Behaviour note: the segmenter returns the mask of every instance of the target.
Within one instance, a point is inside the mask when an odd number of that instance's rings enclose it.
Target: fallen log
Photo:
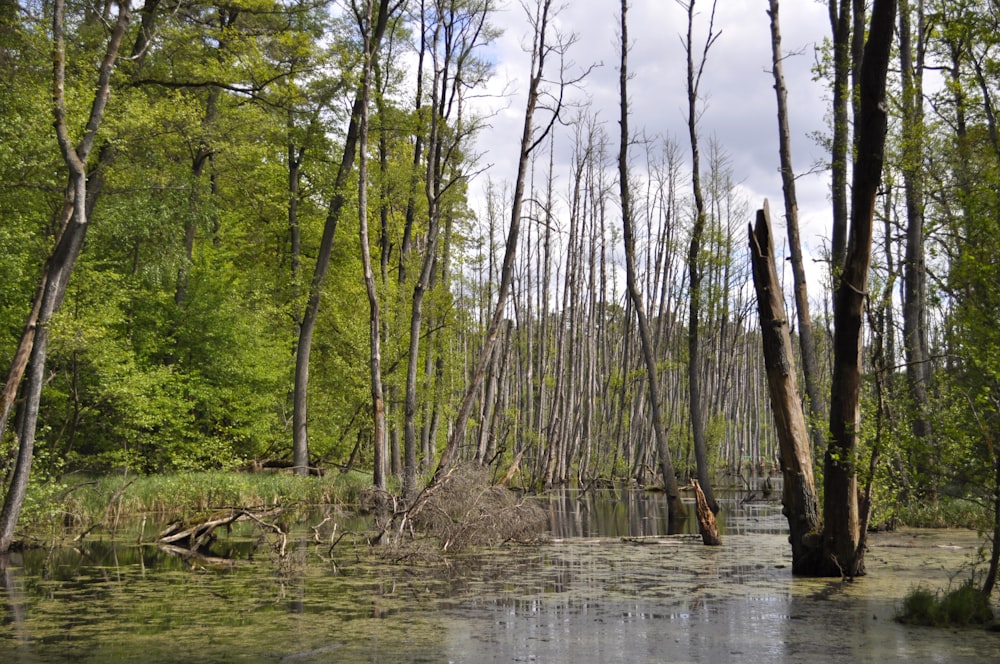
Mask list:
[[[197,550],[211,543],[214,538],[214,530],[223,526],[228,527],[241,520],[251,520],[260,527],[274,531],[281,536],[281,553],[284,554],[285,544],[284,531],[279,527],[262,519],[282,513],[280,509],[264,510],[257,513],[241,508],[233,508],[228,510],[213,513],[197,521],[176,521],[168,525],[156,538],[157,544],[176,545],[183,545],[191,551]]]

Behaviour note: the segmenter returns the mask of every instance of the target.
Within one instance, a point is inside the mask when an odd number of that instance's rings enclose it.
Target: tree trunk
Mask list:
[[[864,552],[860,547],[856,467],[860,420],[860,393],[862,373],[863,315],[867,295],[868,273],[870,267],[876,194],[881,180],[887,122],[885,103],[886,77],[896,11],[895,0],[875,0],[860,73],[860,113],[857,119],[857,155],[855,159],[851,206],[851,222],[843,270],[836,282],[837,286],[834,297],[834,353],[830,421],[831,439],[824,459],[824,559],[819,570],[822,574],[852,576],[864,574]]]
[[[364,15],[358,16],[361,27],[364,47],[364,58],[360,96],[362,101],[360,110],[358,136],[358,201],[359,237],[364,279],[369,306],[370,378],[372,402],[373,432],[373,487],[384,491],[386,487],[386,458],[387,454],[386,425],[381,368],[381,334],[380,309],[370,248],[368,226],[368,158],[367,151],[369,131],[369,101],[372,82],[372,63],[375,56],[374,40],[372,31],[373,3],[369,0],[364,5]]]
[[[688,368],[689,406],[694,450],[698,479],[709,506],[716,514],[719,508],[712,491],[704,428],[704,416],[701,392],[701,351],[699,335],[702,272],[701,257],[702,245],[706,222],[706,213],[700,178],[700,157],[697,132],[697,102],[699,85],[709,49],[717,36],[713,29],[715,10],[714,0],[708,32],[697,71],[693,57],[693,25],[695,9],[695,0],[687,0],[688,28],[685,42],[687,57],[688,128],[692,157],[692,187],[695,203],[694,220],[688,254],[689,285],[690,289],[688,329],[688,341],[689,361]]]
[[[850,129],[848,112],[851,96],[850,79],[850,64],[851,0],[829,0],[829,9],[833,42],[834,73],[832,110],[833,118],[833,134],[831,152],[831,189],[833,220],[831,237],[830,268],[833,283],[837,283],[844,259],[849,212],[847,193],[848,169],[848,153]]]
[[[643,299],[637,285],[629,185],[628,158],[629,133],[628,129],[627,56],[629,48],[627,26],[627,0],[621,0],[621,53],[619,82],[620,86],[620,136],[618,164],[628,294],[638,321],[642,351],[645,363],[653,429],[659,455],[661,473],[668,502],[669,516],[668,530],[673,530],[686,519],[686,511],[681,502],[661,410],[660,386],[651,330],[645,314]]]
[[[15,394],[23,374],[18,371],[24,361],[23,350],[29,352],[26,371],[28,379],[24,393],[25,402],[18,433],[18,456],[0,515],[0,553],[8,551],[13,541],[14,531],[25,498],[32,463],[39,403],[44,382],[48,340],[48,323],[61,306],[72,271],[81,249],[88,225],[86,161],[91,151],[106,108],[111,89],[110,82],[122,40],[129,26],[130,14],[129,3],[119,3],[119,13],[98,72],[98,80],[87,124],[78,143],[73,145],[67,120],[64,94],[66,62],[64,35],[64,0],[55,0],[53,7],[52,37],[54,42],[53,97],[56,136],[63,159],[69,172],[62,227],[55,246],[44,268],[37,299],[28,318],[8,380],[4,387],[4,396]],[[9,413],[9,404],[4,403],[4,421]]]
[[[825,446],[827,413],[826,400],[821,393],[819,371],[810,313],[806,278],[800,240],[797,199],[791,149],[791,133],[789,127],[787,93],[783,72],[779,12],[779,0],[770,0],[770,21],[772,41],[772,70],[777,98],[779,134],[779,155],[787,230],[792,270],[803,374],[810,417],[809,424],[815,454],[820,454]]]
[[[931,430],[927,413],[929,397],[928,384],[930,378],[926,312],[926,273],[924,245],[924,188],[922,163],[924,140],[923,85],[924,48],[923,0],[917,1],[917,43],[913,43],[912,19],[909,0],[901,0],[899,14],[899,45],[902,86],[902,169],[907,217],[905,253],[903,269],[903,337],[907,384],[913,408],[911,428],[914,438],[914,458],[920,489],[933,493],[933,482],[929,481],[933,468],[928,447]]]
[[[774,252],[767,201],[757,213],[756,225],[749,228],[751,259],[762,336],[764,360],[772,410],[778,438],[783,479],[783,511],[789,523],[789,538],[792,548],[792,574],[810,574],[817,566],[820,524],[808,430],[804,416],[798,387],[781,282],[774,261]]]
[[[362,94],[360,89],[355,98],[342,155],[334,185],[334,191],[329,207],[311,281],[308,301],[303,315],[296,347],[296,359],[293,392],[293,460],[296,474],[307,477],[309,470],[308,431],[308,380],[311,349],[322,293],[330,262],[336,230],[345,200],[345,188],[354,163],[358,138],[358,128],[360,115],[363,104]],[[380,0],[377,20],[371,40],[373,52],[377,51],[386,28],[390,12],[390,0]]]
[[[699,528],[704,545],[709,546],[720,546],[722,543],[715,518],[715,514],[709,506],[706,497],[697,480],[692,480],[692,486],[694,490],[696,499],[696,513],[699,524]]]

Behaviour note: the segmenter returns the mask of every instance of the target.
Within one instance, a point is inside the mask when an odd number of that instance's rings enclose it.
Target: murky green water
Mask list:
[[[723,548],[706,548],[694,537],[626,543],[618,537],[568,536],[540,546],[510,546],[440,562],[382,561],[364,547],[343,541],[332,550],[302,541],[290,543],[287,559],[280,561],[266,545],[254,549],[252,539],[237,531],[228,545],[239,561],[230,566],[191,565],[154,547],[94,541],[79,549],[34,550],[9,558],[2,572],[0,662],[271,662],[755,662],[868,661],[961,662],[1000,661],[1000,635],[978,630],[942,631],[896,625],[891,619],[900,598],[917,583],[940,588],[970,560],[978,543],[975,533],[964,531],[911,531],[875,536],[868,557],[869,576],[854,582],[794,579],[777,507],[757,505],[742,511],[732,504]]]

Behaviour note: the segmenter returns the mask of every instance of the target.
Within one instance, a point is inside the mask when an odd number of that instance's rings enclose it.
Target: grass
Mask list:
[[[359,491],[370,483],[370,476],[354,472],[343,474],[337,473],[324,477],[298,477],[283,473],[246,473],[205,471],[145,476],[121,475],[94,477],[69,476],[61,481],[67,488],[52,498],[49,509],[39,510],[39,514],[61,515],[63,525],[79,527],[109,520],[119,522],[146,516],[165,521],[233,506],[258,508],[299,506],[356,505]],[[28,528],[45,524],[25,523]]]
[[[914,501],[899,507],[896,516],[897,524],[921,528],[965,528],[982,530],[990,526],[990,516],[983,504],[975,501],[959,498],[942,497],[933,502],[921,501]]]
[[[961,586],[942,595],[935,593],[924,587],[915,588],[904,598],[903,603],[895,618],[900,623],[916,625],[940,627],[954,627],[989,624],[993,619],[993,614],[988,597],[982,594],[975,586],[972,580],[967,580]]]

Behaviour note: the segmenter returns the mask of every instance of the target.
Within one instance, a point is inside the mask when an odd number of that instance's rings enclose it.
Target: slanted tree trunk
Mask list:
[[[53,41],[53,108],[57,141],[69,173],[65,196],[62,226],[54,248],[44,268],[40,286],[4,389],[4,423],[9,413],[8,394],[11,401],[25,372],[28,379],[23,393],[25,401],[19,423],[17,460],[0,515],[0,553],[8,551],[13,541],[14,531],[25,498],[32,463],[38,412],[45,375],[48,339],[48,324],[61,305],[88,227],[87,206],[87,159],[90,154],[110,96],[112,76],[121,43],[130,23],[130,4],[119,2],[119,12],[98,71],[98,80],[87,123],[78,144],[73,144],[66,114],[65,91],[66,54],[64,36],[65,0],[55,0],[53,7],[52,37]]]
[[[864,554],[860,541],[856,467],[860,424],[860,394],[862,373],[863,318],[871,258],[876,194],[881,180],[887,122],[885,101],[887,71],[895,20],[896,0],[875,0],[860,72],[859,113],[856,124],[857,142],[851,202],[851,220],[843,270],[836,281],[833,312],[834,322],[834,354],[831,393],[830,429],[831,437],[824,460],[824,556],[818,572],[825,575],[857,576],[865,573]]]
[[[306,476],[309,470],[308,430],[308,391],[309,365],[313,338],[323,290],[330,263],[336,230],[345,200],[345,189],[354,164],[359,132],[359,120],[363,101],[360,89],[355,98],[343,150],[334,185],[334,192],[330,202],[309,291],[309,296],[302,319],[296,349],[296,359],[293,392],[293,461],[296,474]],[[377,51],[386,28],[390,14],[398,7],[398,3],[390,10],[390,0],[380,0],[378,14],[371,39],[373,52]]]
[[[628,121],[627,64],[628,43],[627,20],[627,0],[621,0],[621,11],[620,110],[620,138],[618,164],[628,294],[638,321],[642,351],[647,373],[647,382],[653,428],[669,510],[669,530],[673,529],[685,519],[686,511],[681,502],[661,409],[660,385],[651,330],[645,314],[643,299],[637,284],[631,202],[629,187],[628,151],[629,139]]]
[[[763,208],[757,212],[756,225],[749,228],[751,260],[762,336],[764,360],[773,415],[778,438],[783,479],[783,511],[789,523],[789,538],[792,548],[792,574],[810,574],[818,563],[820,523],[808,429],[802,409],[781,282],[776,268],[768,205],[766,201]]]
[[[478,360],[469,381],[446,445],[436,468],[432,482],[438,482],[451,466],[460,445],[464,440],[469,419],[495,345],[499,337],[514,276],[515,264],[530,158],[537,147],[550,133],[562,110],[562,91],[553,95],[557,101],[545,126],[539,131],[535,124],[535,115],[543,89],[545,68],[549,54],[560,58],[568,45],[550,42],[551,0],[537,0],[531,20],[534,30],[531,58],[531,70],[521,139],[519,145],[518,171],[516,176],[510,214],[510,222],[503,256],[496,302],[488,326]]]

